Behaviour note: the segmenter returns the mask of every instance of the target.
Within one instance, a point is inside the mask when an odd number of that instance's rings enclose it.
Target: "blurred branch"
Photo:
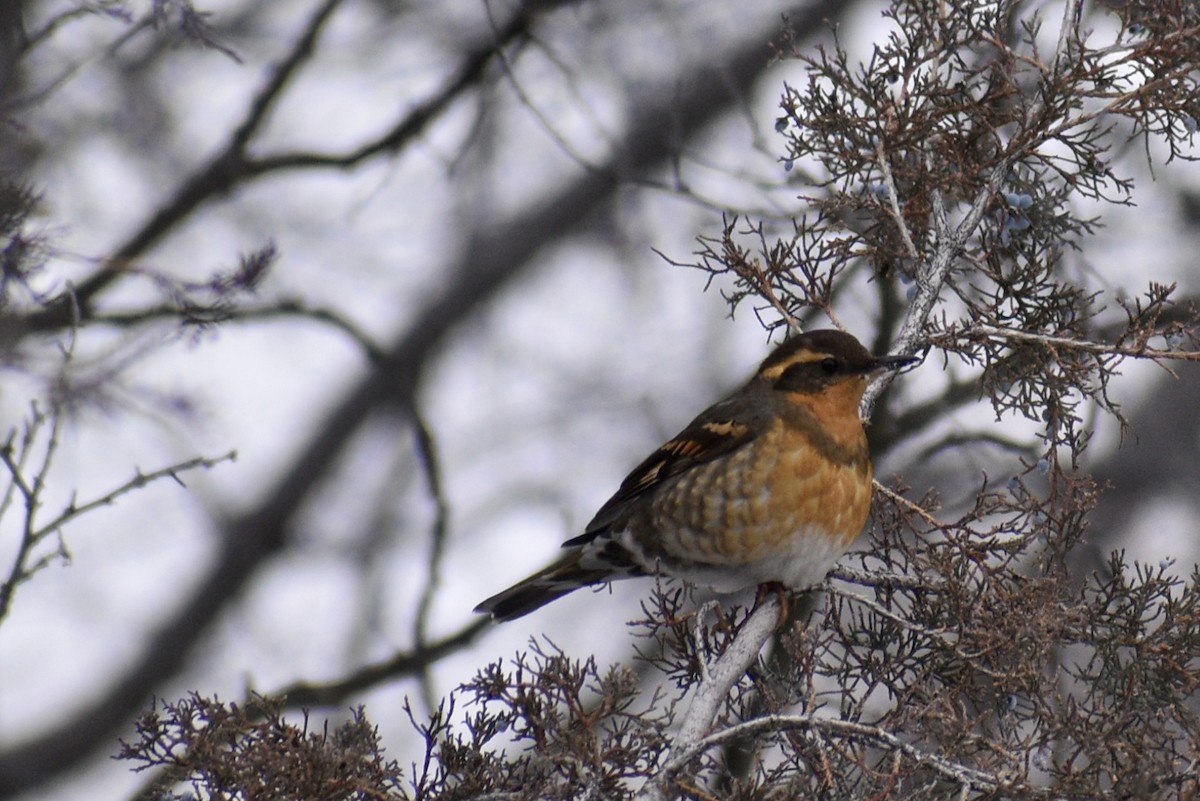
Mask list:
[[[461,650],[492,624],[489,618],[478,618],[454,634],[435,642],[419,644],[413,650],[401,652],[382,662],[364,667],[337,681],[325,683],[299,682],[269,695],[281,700],[287,708],[331,707],[342,703],[350,697],[395,679],[420,675],[429,667],[444,657]]]
[[[79,283],[75,291],[86,322],[94,298],[124,272],[127,265],[149,249],[207,200],[226,195],[254,174],[246,170],[246,150],[250,140],[299,69],[315,52],[317,40],[325,25],[344,0],[323,0],[285,56],[250,103],[242,120],[234,129],[229,140],[216,155],[184,182],[166,202],[88,278]],[[29,317],[27,323],[30,330],[43,331],[59,328],[67,321],[61,302],[54,302],[46,309]]]
[[[93,325],[106,325],[122,328],[129,328],[165,321],[169,321],[187,327],[204,327],[231,322],[245,322],[286,318],[306,319],[329,325],[350,337],[362,350],[365,356],[374,364],[382,364],[386,359],[386,352],[370,335],[342,313],[327,307],[313,306],[301,299],[286,299],[258,306],[213,307],[196,305],[183,306],[173,303],[158,305],[125,312],[107,312],[94,315],[89,321]]]
[[[1196,563],[1198,552],[1191,522],[1200,514],[1200,480],[1194,467],[1196,460],[1195,432],[1200,431],[1200,405],[1195,402],[1200,393],[1200,371],[1182,371],[1179,380],[1164,374],[1143,391],[1144,400],[1132,410],[1128,428],[1134,434],[1118,448],[1114,448],[1090,466],[1093,476],[1105,489],[1093,514],[1086,545],[1088,564],[1080,570],[1081,577],[1102,568],[1111,550],[1118,548],[1135,532],[1144,532],[1147,518],[1158,521],[1164,507],[1182,506],[1180,511],[1155,523],[1154,548],[1173,540],[1184,563]]]
[[[882,451],[888,451],[905,438],[928,430],[931,423],[946,417],[952,412],[980,399],[981,392],[977,375],[959,381],[953,381],[938,396],[922,403],[912,405],[884,421],[886,425],[876,425],[874,420],[870,430],[872,443]]]
[[[931,459],[943,451],[984,444],[988,444],[1011,453],[1022,455],[1030,455],[1033,451],[1033,447],[1026,441],[1022,441],[993,432],[983,431],[972,431],[948,434],[924,447],[915,457],[915,461],[924,462]]]
[[[456,74],[432,97],[412,108],[405,117],[374,139],[347,151],[322,153],[313,151],[299,151],[247,159],[244,164],[248,178],[281,170],[301,168],[327,168],[348,169],[376,156],[391,154],[413,141],[458,98],[481,81],[487,68],[503,49],[530,34],[535,18],[561,5],[568,5],[579,0],[554,0],[550,3],[527,0],[504,26],[493,30],[495,35],[477,44],[474,49],[465,55]]]
[[[428,620],[436,592],[441,583],[441,568],[445,550],[448,525],[448,506],[444,493],[441,471],[433,435],[417,409],[413,408],[408,411],[414,427],[416,457],[426,481],[427,488],[435,507],[435,516],[431,532],[425,584],[420,597],[414,621],[414,643],[417,650],[426,648],[428,634]],[[432,710],[437,707],[427,669],[422,670],[422,681],[427,709]]]
[[[9,113],[39,104],[48,98],[99,60],[112,55],[143,31],[151,27],[151,15],[147,14],[111,41],[99,54],[81,58],[61,69],[55,76],[33,91],[6,100],[0,107],[0,113]],[[18,49],[22,57],[48,40],[69,22],[84,17],[100,14],[131,22],[125,14],[115,9],[105,10],[93,5],[84,5],[58,14],[46,22],[41,28],[30,33]]]
[[[253,99],[242,122],[235,129],[225,152],[230,159],[243,155],[251,139],[261,127],[285,90],[302,65],[314,55],[318,39],[326,24],[342,4],[344,0],[324,0],[315,10],[301,33],[286,56],[275,68],[265,84]]]

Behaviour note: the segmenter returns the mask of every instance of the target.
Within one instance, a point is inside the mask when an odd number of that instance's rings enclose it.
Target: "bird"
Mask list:
[[[754,586],[802,591],[819,584],[865,527],[872,500],[873,469],[859,407],[872,379],[920,360],[906,355],[873,356],[851,333],[825,328],[795,335],[775,347],[744,386],[699,414],[692,422],[635,467],[579,535],[563,543],[566,553],[553,564],[480,603],[474,610],[499,622],[520,618],[577,589],[632,577],[657,575],[678,578],[728,594]]]

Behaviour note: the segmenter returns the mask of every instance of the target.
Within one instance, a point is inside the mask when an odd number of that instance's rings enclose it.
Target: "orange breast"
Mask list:
[[[797,553],[797,538],[827,537],[834,541],[839,552],[849,547],[865,525],[871,502],[871,471],[869,463],[841,464],[825,458],[802,430],[779,422],[771,430],[729,456],[696,467],[664,486],[652,503],[649,518],[652,537],[641,537],[649,552],[659,552],[665,558],[712,565],[738,565]],[[857,432],[862,439],[860,445],[865,455],[865,438],[859,425]]]

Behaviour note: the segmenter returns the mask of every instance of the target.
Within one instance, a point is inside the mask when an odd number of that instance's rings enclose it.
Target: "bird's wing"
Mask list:
[[[729,454],[744,446],[761,433],[767,420],[742,393],[708,408],[677,435],[665,443],[630,472],[617,491],[599,510],[581,535],[565,542],[563,547],[581,546],[589,542],[622,516],[631,503],[669,479],[699,465]]]

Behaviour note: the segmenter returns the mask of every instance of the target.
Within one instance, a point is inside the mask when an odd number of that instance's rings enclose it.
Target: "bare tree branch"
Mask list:
[[[702,749],[721,709],[727,701],[733,686],[742,680],[750,666],[757,660],[762,649],[778,626],[783,612],[778,596],[772,594],[765,598],[742,625],[736,637],[720,657],[709,665],[702,665],[703,678],[693,689],[689,708],[681,721],[669,753],[676,753],[653,776],[648,777],[642,789],[635,797],[641,801],[657,801],[670,797],[668,789],[675,773]]]

